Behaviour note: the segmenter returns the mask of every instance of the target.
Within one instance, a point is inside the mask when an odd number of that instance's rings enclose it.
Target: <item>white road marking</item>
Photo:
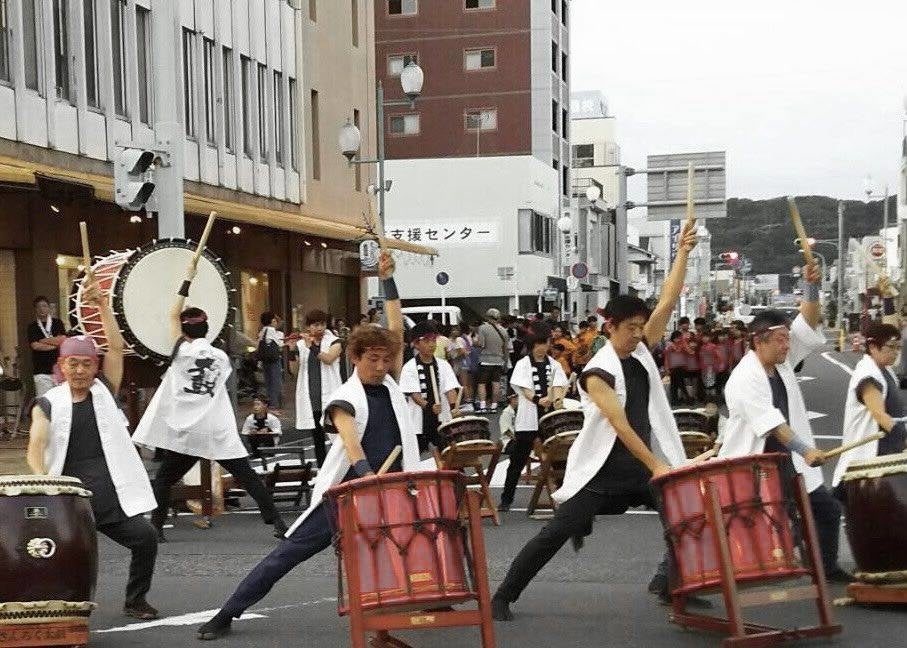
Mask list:
[[[797,377],[797,381],[800,382],[806,382],[811,381],[816,379],[817,378],[813,376],[809,376],[801,375]]]
[[[840,435],[815,435],[812,437],[816,440],[832,440],[839,441],[844,438]]]
[[[809,420],[820,418],[827,416],[827,414],[818,412],[811,411],[807,411]]]
[[[156,627],[175,626],[185,626],[205,623],[215,614],[220,610],[218,609],[212,609],[175,616],[163,618],[147,622],[133,623],[122,626],[100,630],[94,630],[95,633],[126,632],[143,630]],[[237,620],[245,620],[261,618],[268,618],[264,615],[255,613],[246,613]]]
[[[824,359],[833,364],[836,365],[849,375],[853,375],[853,369],[836,359],[831,356],[831,352],[824,352],[820,354]]]

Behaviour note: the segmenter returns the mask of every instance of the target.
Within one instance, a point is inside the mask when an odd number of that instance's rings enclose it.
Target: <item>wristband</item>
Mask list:
[[[787,444],[788,448],[793,452],[801,456],[805,456],[805,454],[812,448],[798,437],[794,436]]]
[[[883,303],[883,315],[891,315],[895,314],[895,305],[893,297],[886,297],[882,299]]]
[[[184,297],[188,297],[191,284],[191,280],[187,279],[183,281],[183,282],[178,292],[178,295]]]
[[[360,459],[353,465],[353,469],[359,477],[365,476],[373,472],[369,463],[366,459]]]
[[[391,301],[400,299],[398,290],[394,278],[390,277],[381,281],[386,300]]]
[[[532,402],[535,404],[539,404],[541,397],[537,395],[534,395],[532,399]]]
[[[803,301],[810,302],[818,302],[820,293],[819,286],[813,283],[806,283],[804,288],[803,295]]]
[[[897,434],[902,435],[907,435],[907,425],[904,420],[894,419],[897,421],[888,433],[888,435]]]

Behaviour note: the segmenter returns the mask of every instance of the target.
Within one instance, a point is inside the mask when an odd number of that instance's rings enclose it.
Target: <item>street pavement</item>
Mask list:
[[[497,646],[525,648],[531,646],[609,646],[686,647],[719,645],[718,635],[680,629],[667,623],[665,610],[644,589],[665,548],[657,515],[642,510],[620,516],[598,517],[593,534],[578,554],[567,545],[545,568],[513,607],[516,617],[512,623],[496,623]],[[169,542],[161,546],[150,602],[159,607],[164,618],[150,623],[134,623],[120,615],[127,572],[128,552],[103,537],[100,546],[99,609],[93,614],[91,646],[95,648],[197,646],[194,629],[214,612],[253,565],[277,543],[254,510],[221,515],[210,530],[198,530],[183,516],[168,533]],[[215,645],[253,647],[299,646],[328,647],[348,645],[348,620],[336,616],[336,557],[330,548],[290,573],[248,616],[234,622],[234,632]],[[859,358],[856,354],[830,353],[809,358],[799,376],[819,445],[825,449],[839,444],[848,371]],[[835,612],[845,631],[839,638],[807,644],[845,647],[896,646],[906,616],[900,608],[836,607]],[[504,515],[502,527],[484,524],[492,591],[502,579],[513,556],[544,524],[516,510]],[[480,645],[476,629],[449,629],[400,634],[415,646],[455,648]],[[814,621],[807,605],[765,607],[751,612],[757,620],[778,624],[807,625]],[[853,566],[846,540],[842,542],[842,562],[847,569]],[[525,507],[529,489],[520,488],[514,508]],[[835,597],[844,596],[843,586],[832,586]]]

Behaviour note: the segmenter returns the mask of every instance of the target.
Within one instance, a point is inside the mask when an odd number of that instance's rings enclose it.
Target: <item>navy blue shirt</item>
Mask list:
[[[363,384],[368,406],[369,415],[365,430],[360,442],[367,461],[373,471],[377,472],[397,445],[402,445],[401,432],[393,408],[389,390],[385,385],[375,385]],[[355,410],[352,404],[347,401],[334,401],[329,404],[327,411],[329,416],[333,408],[340,408],[355,417]],[[388,472],[400,471],[402,467],[402,459],[398,457]],[[343,480],[344,481],[358,477],[352,467]]]
[[[790,420],[788,402],[788,393],[778,370],[768,377],[772,393],[772,405],[781,412],[788,424]],[[766,439],[764,450],[765,453],[781,453],[791,455],[790,449],[778,440],[774,434],[769,434]]]
[[[887,393],[884,404],[886,413],[895,418],[899,418],[907,415],[907,411],[897,382],[886,369],[882,371],[887,384]],[[907,436],[904,431],[904,426],[898,425],[888,434],[879,440],[877,455],[881,456],[891,454],[897,454],[905,451],[905,443],[907,443]],[[863,403],[863,393],[866,386],[870,383],[882,392],[882,386],[875,379],[867,377],[858,384],[856,389],[859,402]]]

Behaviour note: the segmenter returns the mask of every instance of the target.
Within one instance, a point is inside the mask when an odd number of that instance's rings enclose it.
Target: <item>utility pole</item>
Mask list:
[[[840,199],[837,204],[838,226],[838,251],[837,274],[837,298],[836,321],[836,327],[840,332],[843,328],[843,315],[844,305],[843,301],[844,287],[844,202]]]

